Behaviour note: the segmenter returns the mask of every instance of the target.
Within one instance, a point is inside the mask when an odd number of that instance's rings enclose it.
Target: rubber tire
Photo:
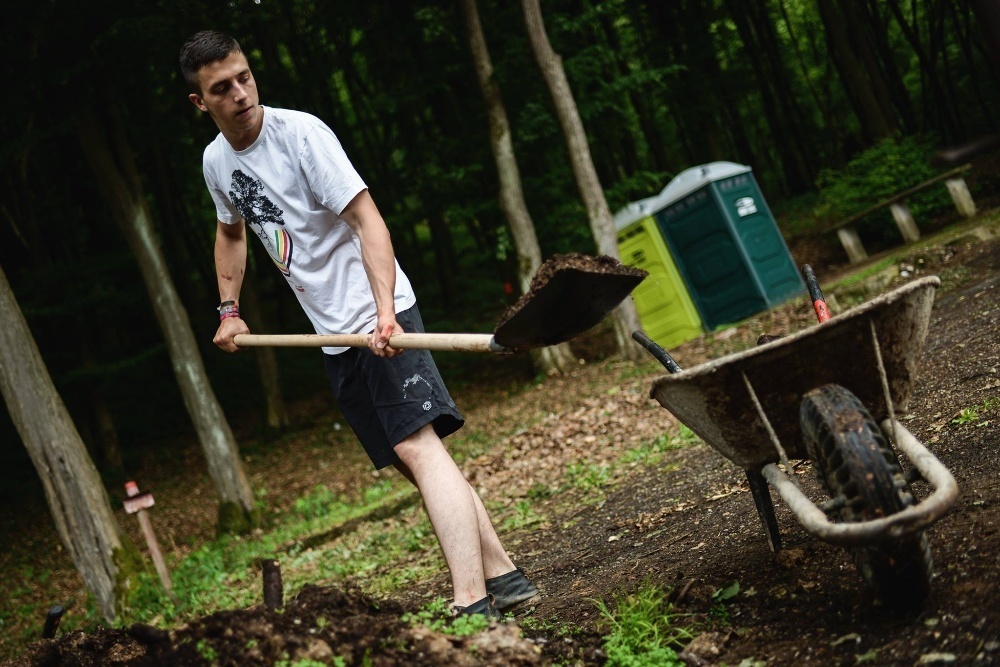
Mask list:
[[[836,513],[842,522],[858,522],[888,516],[916,504],[895,453],[865,407],[854,394],[842,386],[831,384],[810,391],[803,397],[800,409],[800,420],[807,452],[815,463],[818,477],[832,498],[843,497],[847,504]],[[903,608],[921,603],[928,596],[933,566],[928,541],[921,531],[905,538],[850,548],[860,574],[873,593],[889,606]]]

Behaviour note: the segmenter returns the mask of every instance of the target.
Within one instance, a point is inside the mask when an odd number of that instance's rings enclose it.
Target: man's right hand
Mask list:
[[[236,352],[247,348],[240,348],[233,342],[233,338],[239,334],[249,333],[249,329],[243,320],[238,317],[228,317],[225,319],[221,320],[219,327],[213,341],[218,347],[227,352]]]

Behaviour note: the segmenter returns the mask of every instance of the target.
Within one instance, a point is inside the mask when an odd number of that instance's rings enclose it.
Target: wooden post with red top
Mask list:
[[[157,572],[167,594],[176,603],[178,601],[172,590],[172,583],[170,575],[167,569],[148,515],[146,509],[154,505],[154,499],[150,492],[139,492],[136,482],[130,481],[125,484],[128,497],[124,501],[124,507],[127,513],[137,515],[142,531],[146,541]]]

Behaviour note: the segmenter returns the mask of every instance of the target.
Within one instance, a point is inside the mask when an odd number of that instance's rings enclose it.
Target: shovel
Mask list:
[[[421,349],[435,351],[487,352],[506,354],[562,343],[596,325],[622,301],[648,275],[645,271],[623,265],[617,260],[606,256],[594,257],[573,253],[553,256],[540,266],[532,280],[528,292],[504,313],[492,334],[416,333],[402,333],[391,336],[389,343],[395,349]],[[369,334],[310,334],[272,335],[240,334],[234,337],[234,343],[241,347],[277,346],[294,347],[368,347]]]

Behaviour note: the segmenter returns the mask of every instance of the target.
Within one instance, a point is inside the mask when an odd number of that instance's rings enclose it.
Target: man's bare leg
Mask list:
[[[486,597],[483,557],[481,542],[479,510],[471,488],[431,425],[426,425],[410,437],[396,445],[395,450],[403,466],[395,466],[415,484],[420,492],[429,518],[445,557],[451,576],[454,593],[454,605],[467,606]]]
[[[476,508],[479,525],[480,540],[484,573],[485,578],[489,579],[515,570],[515,565],[502,545],[490,518],[477,492],[470,485],[470,489]]]
[[[477,492],[469,485],[470,492],[476,507],[482,556],[484,577],[487,579],[502,575],[513,571],[516,567],[500,540],[486,509]],[[412,483],[417,486],[416,482],[411,471],[403,463],[398,463],[394,466]]]

